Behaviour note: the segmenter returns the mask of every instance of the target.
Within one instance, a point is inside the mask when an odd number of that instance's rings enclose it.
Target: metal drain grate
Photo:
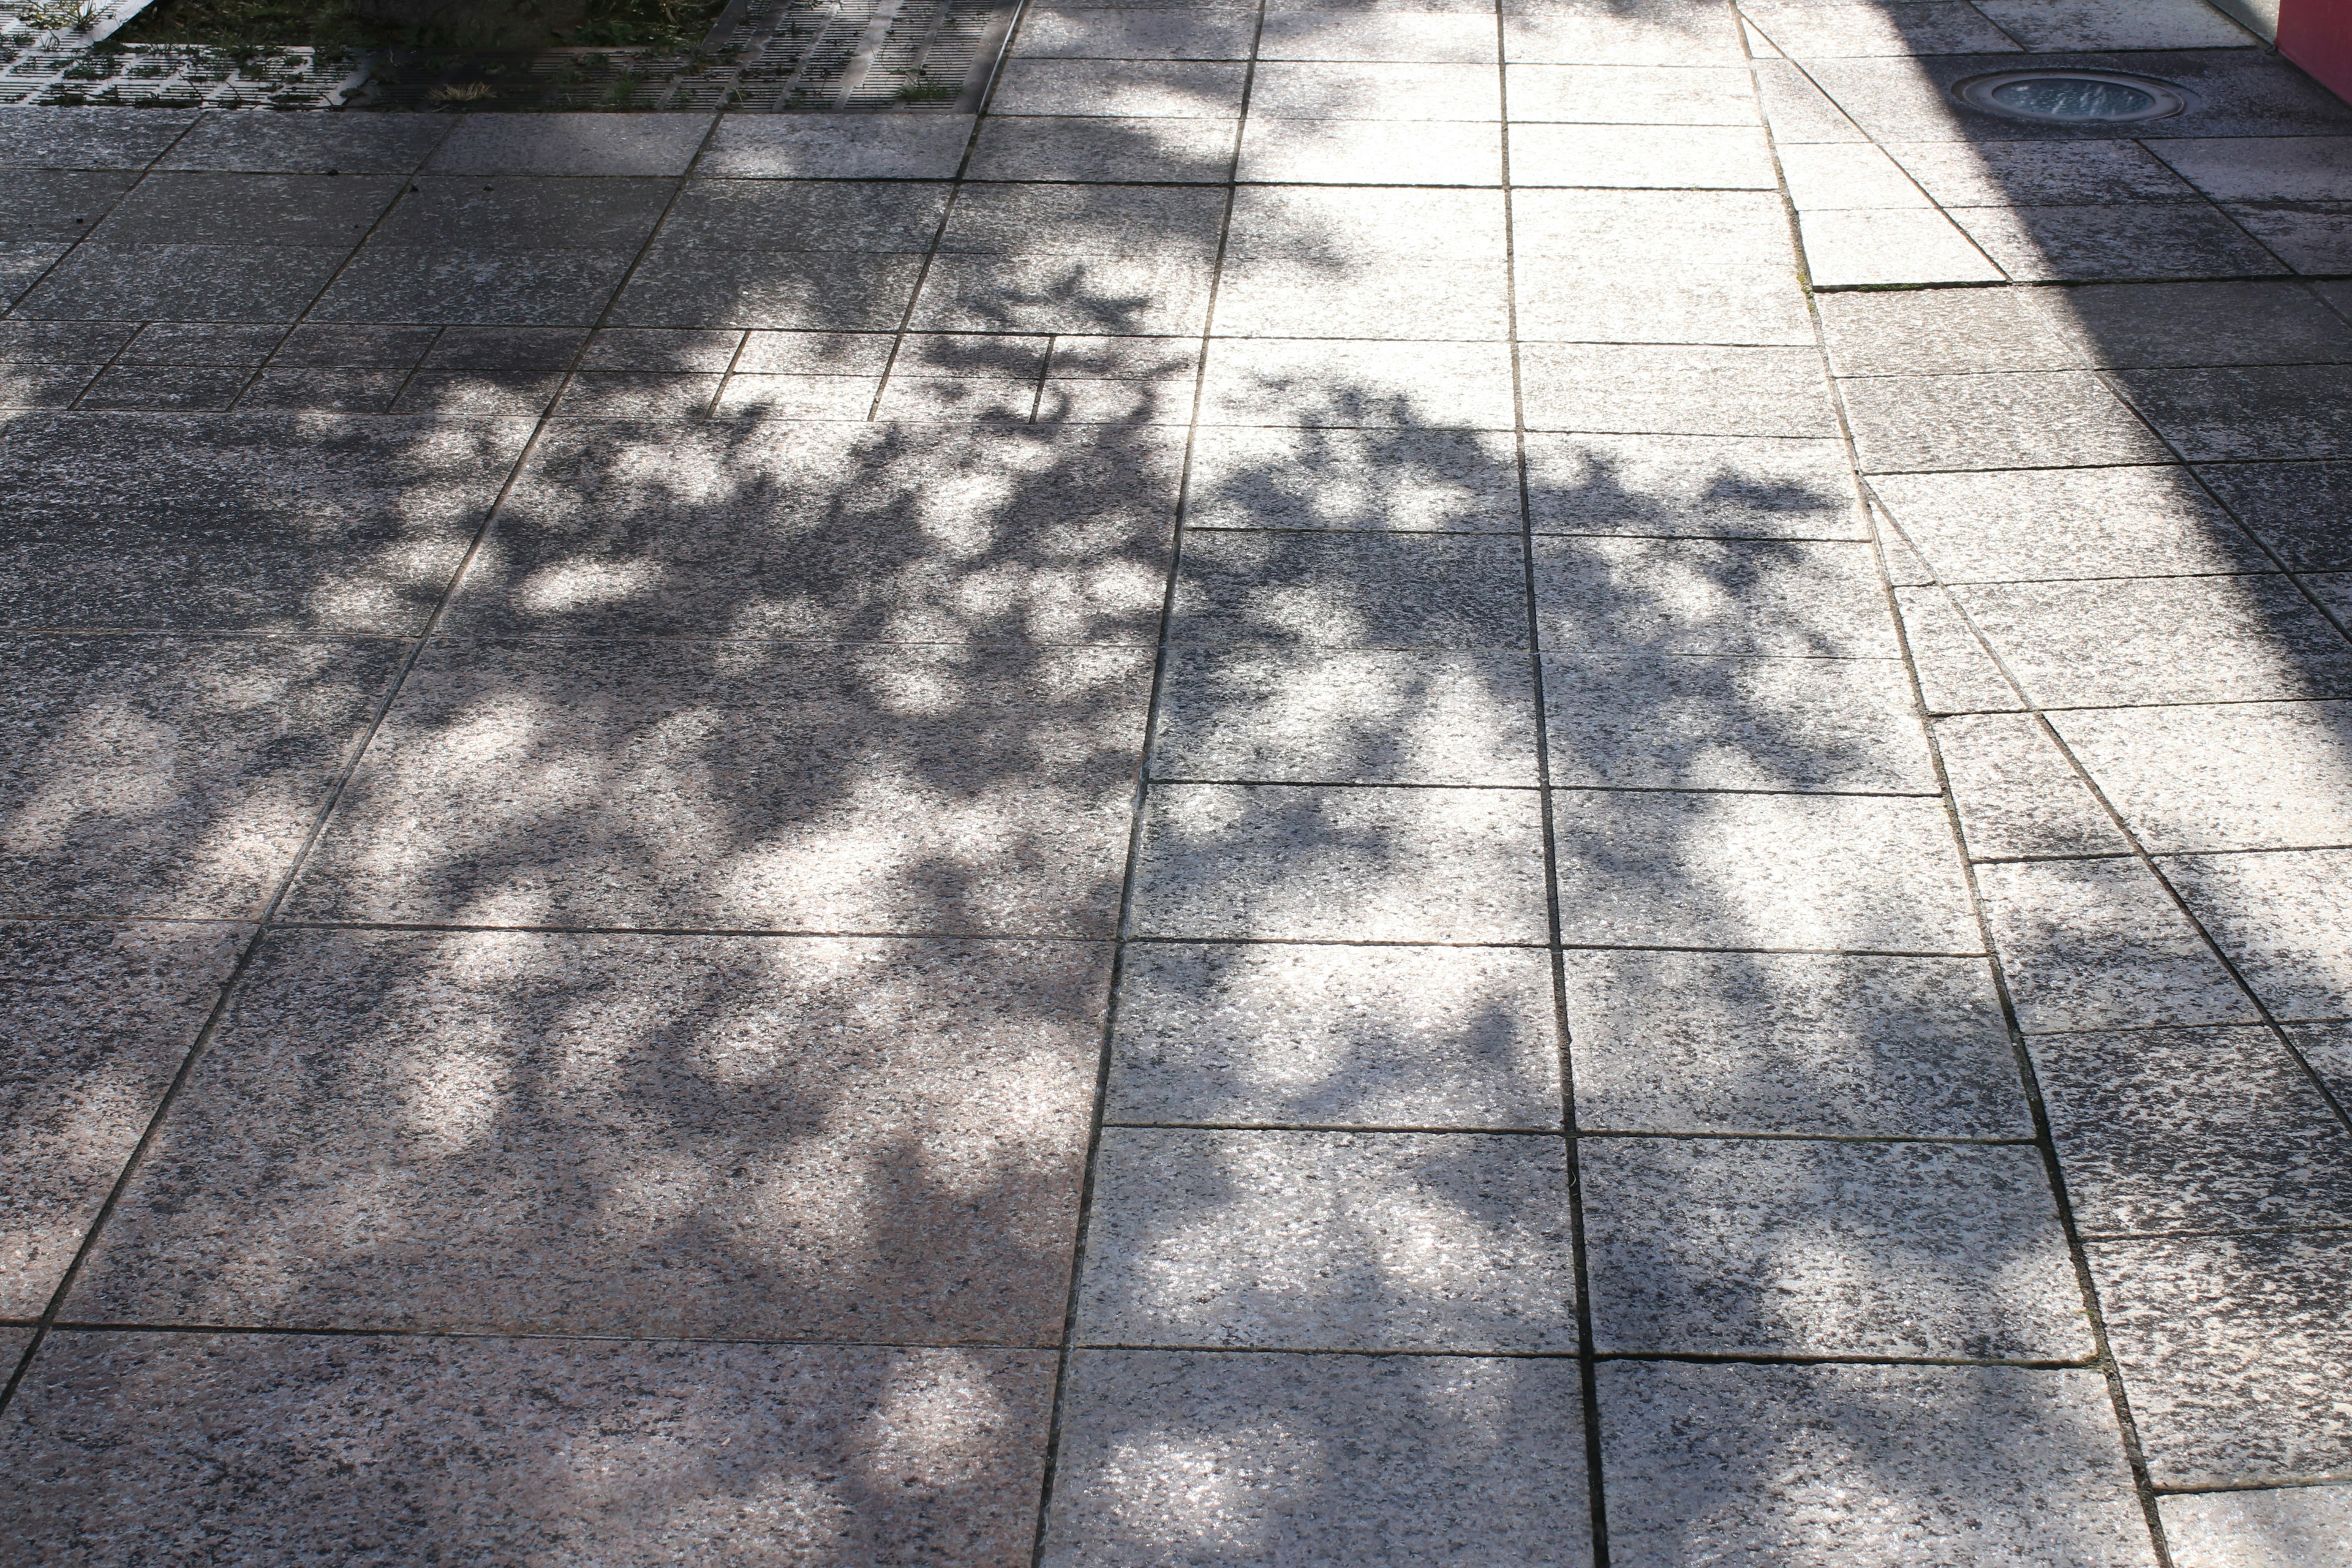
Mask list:
[[[1968,106],[2005,118],[2058,124],[2099,125],[2138,122],[2171,117],[2190,106],[2186,91],[2158,79],[2119,73],[2093,72],[2012,71],[1975,78],[1954,85],[1953,94]]]

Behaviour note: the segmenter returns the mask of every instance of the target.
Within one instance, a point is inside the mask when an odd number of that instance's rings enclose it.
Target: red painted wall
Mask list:
[[[2352,0],[2283,0],[2276,42],[2279,50],[2339,96],[2352,101]]]

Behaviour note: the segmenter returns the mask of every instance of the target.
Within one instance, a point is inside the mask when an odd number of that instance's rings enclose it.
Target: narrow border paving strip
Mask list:
[[[1240,0],[1180,8],[1033,5],[980,115],[236,118],[0,110],[0,159],[26,163],[0,339],[11,493],[0,1006],[33,1055],[0,1151],[44,1174],[2,1225],[0,1517],[61,1563],[236,1544],[256,1562],[441,1552],[461,1536],[551,1557],[1104,1567],[1166,1563],[2261,1564],[2336,1544],[2352,1461],[2352,1122],[2351,555],[2340,538],[2352,303],[2314,223],[2345,203],[2303,143],[2351,123],[2191,0],[2148,6],[2142,65],[2203,83],[2210,134],[2071,140],[1953,119],[1955,73],[2121,46],[2112,6],[1541,1],[1372,12]],[[2207,273],[2054,288],[2141,229],[2196,211]]]

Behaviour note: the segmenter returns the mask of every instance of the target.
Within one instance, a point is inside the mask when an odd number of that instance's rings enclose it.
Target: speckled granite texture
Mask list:
[[[1028,0],[984,113],[528,116],[0,109],[0,1555],[48,1564],[784,1564],[805,1568],[2300,1568],[2346,1556],[2352,1415],[2352,116],[2202,0]],[[1973,78],[2090,61],[2182,89],[2172,118],[2058,127],[1962,107]]]

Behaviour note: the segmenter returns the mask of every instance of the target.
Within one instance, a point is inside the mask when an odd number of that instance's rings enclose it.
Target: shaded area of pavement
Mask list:
[[[2346,1533],[2352,1382],[2350,643],[2352,346],[2341,246],[2352,116],[2201,5],[1507,3],[1463,8],[1043,7],[1027,13],[985,117],[216,117],[98,110],[0,113],[7,692],[0,823],[9,1036],[0,1514],[42,1561],[1023,1563],[2287,1563]],[[2032,59],[2139,68],[2194,86],[2198,108],[2154,126],[2056,132],[1951,108],[1952,80]]]

